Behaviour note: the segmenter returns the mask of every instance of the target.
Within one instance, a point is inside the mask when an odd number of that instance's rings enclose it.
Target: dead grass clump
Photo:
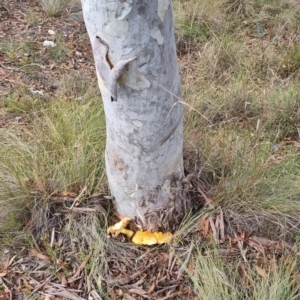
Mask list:
[[[255,6],[255,2],[253,1],[242,0],[240,1],[225,1],[223,5],[225,11],[228,15],[230,12],[230,15],[239,14],[244,17],[249,17],[253,15]]]
[[[83,85],[81,94],[78,86],[75,93],[82,95],[82,99],[70,102],[63,97],[51,102],[44,101],[42,97],[36,96],[25,89],[25,93],[20,91],[16,91],[4,100],[7,117],[5,121],[6,128],[0,132],[3,143],[0,151],[2,159],[0,163],[2,172],[0,176],[0,190],[2,206],[8,200],[13,207],[5,210],[6,215],[12,211],[19,211],[27,218],[25,211],[30,210],[41,202],[48,209],[48,213],[53,213],[47,203],[50,196],[59,192],[78,193],[87,183],[89,193],[93,193],[104,187],[103,156],[98,154],[103,153],[104,140],[100,141],[105,134],[101,135],[101,127],[104,131],[103,109],[99,101],[94,102],[90,96],[92,92]],[[36,220],[41,228],[49,216],[45,213],[43,217]],[[68,96],[74,96],[74,92]]]
[[[231,209],[226,211],[226,217],[228,221],[231,225],[227,231],[234,235],[234,231],[243,231],[256,236],[264,237],[271,240],[276,241],[283,241],[288,244],[297,245],[299,237],[299,229],[300,223],[297,216],[299,214],[290,210],[285,213],[278,211],[269,212],[268,210],[258,212],[253,210],[249,208],[248,211],[242,212],[244,213],[239,213]]]
[[[199,253],[193,263],[195,267],[191,276],[197,295],[201,295],[200,299],[227,299],[269,299],[270,296],[273,299],[280,299],[292,297],[297,295],[299,291],[299,285],[294,279],[297,273],[297,266],[293,260],[283,258],[276,262],[271,256],[269,259],[261,260],[258,265],[250,264],[240,261],[231,262],[232,267],[228,269],[228,261],[221,259],[216,253],[209,253],[203,257]]]
[[[83,102],[94,94],[100,93],[99,92],[97,88],[91,88],[89,83],[87,81],[83,80],[84,75],[81,71],[79,74],[76,70],[76,72],[70,72],[67,74],[62,75],[62,77],[58,83],[58,88],[59,94],[61,97],[65,97],[70,100],[72,101],[76,101]]]
[[[174,6],[174,13],[176,20],[176,31],[177,49],[180,55],[186,54],[190,54],[194,51],[196,51],[203,45],[210,41],[214,34],[214,31],[222,28],[224,24],[223,16],[220,12],[221,3],[219,0],[211,1],[210,3],[206,2],[199,3],[198,1],[190,0],[191,1],[183,2],[175,1]]]
[[[265,124],[265,130],[271,132],[270,136],[276,143],[285,139],[295,139],[299,138],[300,111],[299,100],[299,91],[298,87],[292,87],[284,90],[278,90],[270,95],[269,101],[264,109],[264,113],[263,117]]]
[[[40,3],[43,9],[49,17],[55,17],[60,16],[63,12],[67,5],[67,1],[65,0],[41,0]]]
[[[300,67],[300,47],[296,45],[295,45],[290,49],[288,49],[281,63],[278,73],[281,77],[286,78],[290,76],[294,76],[298,74],[298,78],[299,76],[298,71]]]

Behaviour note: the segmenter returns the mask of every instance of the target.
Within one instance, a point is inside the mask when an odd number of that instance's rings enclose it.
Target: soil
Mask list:
[[[237,255],[247,261],[265,257],[267,253],[276,251],[281,256],[286,252],[293,252],[293,245],[255,237],[240,227],[237,219],[218,208],[215,215],[197,220],[196,226],[178,242],[171,253],[168,246],[150,248],[134,246],[127,241],[109,239],[105,256],[103,268],[106,276],[102,279],[100,271],[97,280],[89,278],[90,258],[94,259],[94,263],[99,263],[104,254],[100,252],[94,257],[95,252],[88,248],[86,253],[80,253],[80,246],[88,243],[84,233],[92,230],[87,212],[94,212],[99,209],[103,196],[86,198],[77,209],[76,222],[79,234],[72,238],[66,235],[65,225],[71,216],[66,212],[65,202],[71,203],[75,201],[73,196],[57,195],[48,206],[39,208],[35,217],[41,219],[44,232],[48,231],[47,243],[36,243],[36,233],[32,230],[31,245],[25,244],[21,237],[12,245],[1,245],[0,251],[0,299],[102,299],[94,286],[104,286],[109,299],[196,299],[189,277],[183,271],[194,266],[188,264],[191,253],[194,249],[193,235],[197,235],[198,247],[206,239],[212,244],[213,239],[218,246],[219,254],[228,258],[235,259]],[[2,0],[0,6],[0,43],[5,50],[0,51],[0,97],[6,96],[17,91],[21,93],[20,87],[25,86],[33,93],[41,93],[49,99],[58,92],[61,76],[70,71],[75,72],[95,83],[95,69],[90,45],[78,3],[74,1],[62,10],[61,14],[55,17],[49,17],[42,8],[41,1]],[[190,184],[200,199],[209,209],[213,209],[213,200],[198,179],[190,175],[185,184]],[[10,115],[0,112],[0,130],[10,126],[23,125],[19,115]],[[51,231],[53,227],[60,235],[55,249],[51,240]],[[44,41],[51,41],[58,44],[56,50],[43,46]],[[0,228],[5,219],[6,211],[0,209]],[[105,226],[106,222],[99,217],[99,226]],[[242,250],[247,245],[247,256]],[[27,228],[34,228],[33,224],[27,224]]]
[[[42,9],[39,1],[11,1],[3,0],[0,5],[0,43],[6,50],[9,54],[0,51],[0,96],[7,95],[21,86],[26,86],[32,91],[45,93],[51,96],[58,90],[60,77],[68,71],[79,70],[82,77],[94,79],[94,67],[90,44],[87,35],[81,12],[74,10],[74,5],[66,8],[62,12],[60,16],[56,17],[49,17]],[[43,46],[44,41],[53,41],[59,45],[55,49]]]

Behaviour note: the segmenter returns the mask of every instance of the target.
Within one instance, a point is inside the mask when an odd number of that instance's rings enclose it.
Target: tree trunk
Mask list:
[[[184,206],[181,196],[181,180],[183,176],[183,156],[182,151],[183,137],[183,107],[178,101],[181,97],[181,87],[177,61],[171,0],[82,0],[84,18],[90,40],[92,45],[98,80],[105,109],[107,137],[105,158],[107,175],[111,193],[116,200],[117,210],[123,216],[135,218],[140,228],[149,230],[170,229],[170,223],[176,223],[184,214]]]

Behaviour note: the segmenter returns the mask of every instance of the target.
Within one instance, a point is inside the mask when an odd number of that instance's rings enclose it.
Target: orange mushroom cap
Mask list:
[[[154,232],[154,236],[155,235],[157,239],[157,243],[160,244],[166,243],[170,243],[173,237],[173,234],[170,232],[165,233],[159,232]]]
[[[132,237],[133,233],[133,231],[126,229],[125,229],[131,220],[130,218],[123,218],[121,221],[112,226],[108,227],[107,232],[107,234],[111,234],[115,237],[116,237],[121,233],[125,235],[130,238]]]
[[[148,231],[137,231],[133,237],[132,240],[133,243],[139,245],[152,245],[159,244],[168,243],[171,241],[173,236],[171,232],[164,233],[160,232],[156,232],[152,233]]]
[[[141,245],[153,245],[157,244],[170,243],[173,237],[172,233],[170,232],[164,233],[160,232],[156,232],[152,233],[148,231],[137,231],[134,235],[134,232],[130,230],[126,229],[127,226],[131,220],[130,218],[123,218],[121,221],[112,226],[108,227],[107,232],[107,234],[111,234],[113,237],[117,237],[119,234],[123,234],[129,238],[133,236],[132,241],[134,244]]]

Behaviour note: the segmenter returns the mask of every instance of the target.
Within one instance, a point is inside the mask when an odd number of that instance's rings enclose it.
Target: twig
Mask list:
[[[182,291],[178,291],[178,292],[173,293],[162,298],[160,299],[162,300],[166,300],[171,298],[176,299],[174,297],[178,295],[182,295]]]
[[[138,277],[142,274],[147,270],[151,268],[153,264],[149,264],[149,265],[143,268],[142,270],[138,271],[135,273],[126,277],[127,278],[115,279],[108,279],[106,280],[107,284],[116,285],[120,285],[118,286],[124,285],[131,281],[132,281]]]
[[[219,244],[219,240],[217,231],[212,217],[209,217],[209,220],[211,228],[213,232],[213,236],[216,243],[217,244]]]
[[[219,214],[220,218],[220,238],[223,243],[225,239],[225,230],[224,219],[224,215],[222,210],[220,206],[220,216]]]
[[[178,279],[180,279],[182,277],[184,270],[185,270],[190,258],[192,251],[194,247],[194,243],[192,240],[192,243],[188,251],[188,253],[186,259],[178,271],[177,278]]]
[[[21,70],[29,66],[37,66],[41,68],[41,69],[45,69],[47,68],[43,65],[36,63],[29,63],[31,64],[24,65],[20,67],[20,71]]]
[[[242,256],[242,257],[245,262],[249,262],[248,261],[246,257],[247,249],[243,249],[243,240],[237,240],[237,244]],[[234,236],[237,237],[237,235],[234,231]],[[244,234],[243,232],[242,237],[244,240]]]
[[[52,286],[52,290],[47,291],[48,294],[58,296],[72,300],[84,300],[84,298],[80,297],[81,296],[75,294],[71,292],[67,289],[63,287],[58,288],[57,287],[55,291]]]
[[[172,271],[172,267],[174,266],[172,262],[175,260],[173,260],[174,256],[174,250],[173,248],[171,252],[170,250],[168,264],[168,271],[170,272]]]
[[[36,287],[29,296],[30,299],[36,292],[37,292],[42,288],[43,288],[46,283],[47,283],[49,282],[45,281],[42,283],[37,285]]]
[[[218,215],[216,216],[215,225],[217,232],[219,232],[220,226],[220,215]]]
[[[9,300],[13,300],[12,296],[13,298],[13,296],[11,291],[4,282],[4,280],[2,280],[1,276],[0,278],[0,283],[2,283],[5,289],[5,292],[9,293]]]
[[[33,234],[31,232],[31,236],[33,240],[33,242],[37,250],[41,253],[42,253],[41,249],[39,247]]]
[[[87,189],[87,185],[85,185],[78,196],[74,199],[74,201],[69,209],[72,210],[74,206],[76,203],[85,192]]]
[[[53,246],[55,238],[55,228],[54,227],[52,228],[51,237],[50,248],[53,248]]]
[[[193,180],[193,181],[196,185],[197,190],[201,195],[204,199],[206,204],[207,205],[211,208],[214,208],[212,204],[212,202],[213,200],[206,196],[206,195],[201,188],[199,182],[197,180]]]
[[[8,70],[16,71],[20,71],[20,68],[6,67],[5,65],[1,64],[0,63],[0,67],[1,67]]]
[[[76,272],[73,276],[72,279],[74,279],[78,277],[83,269],[84,269],[87,263],[91,256],[92,252],[91,252],[80,265]]]
[[[101,296],[94,290],[93,289],[90,293],[90,295],[94,298],[92,299],[98,300],[102,300]]]

